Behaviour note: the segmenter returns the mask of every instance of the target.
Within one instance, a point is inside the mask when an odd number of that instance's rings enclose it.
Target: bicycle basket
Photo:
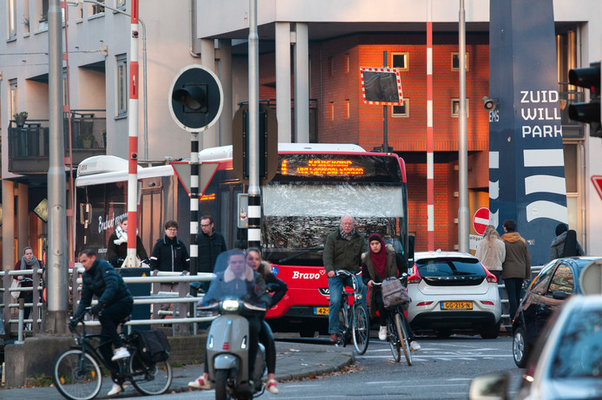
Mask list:
[[[383,301],[385,308],[391,308],[400,305],[404,311],[408,308],[410,300],[409,296],[405,288],[399,279],[392,277],[383,280],[381,288]]]
[[[140,355],[146,362],[156,362],[165,361],[169,358],[170,345],[165,335],[162,331],[154,330],[145,330],[141,331],[137,331],[132,334]]]

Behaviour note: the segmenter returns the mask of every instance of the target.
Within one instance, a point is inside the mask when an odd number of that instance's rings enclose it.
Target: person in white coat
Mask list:
[[[496,276],[497,280],[501,283],[502,279],[502,264],[505,260],[506,252],[505,246],[494,226],[488,225],[485,230],[482,240],[477,244],[476,256],[479,260],[490,272]]]

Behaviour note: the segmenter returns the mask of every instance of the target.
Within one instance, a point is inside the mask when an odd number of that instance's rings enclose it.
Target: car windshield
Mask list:
[[[553,366],[551,374],[553,378],[589,377],[598,378],[602,378],[602,309],[597,309],[585,308],[574,312],[567,320],[565,326],[562,336],[558,343],[555,355],[553,361]]]
[[[264,296],[266,292],[265,283],[245,261],[245,253],[241,250],[236,249],[224,252],[219,255],[216,261],[214,272],[216,276],[212,279],[208,292],[204,295],[203,304],[210,304],[228,298],[243,300],[257,306],[265,307],[265,298]]]
[[[419,273],[422,277],[445,276],[457,276],[462,275],[481,276],[485,276],[485,272],[480,263],[477,259],[463,258],[434,258],[432,259],[422,259],[417,261],[416,263]]]

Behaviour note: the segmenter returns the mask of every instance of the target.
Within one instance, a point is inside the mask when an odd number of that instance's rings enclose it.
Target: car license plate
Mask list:
[[[440,306],[442,310],[472,310],[474,304],[470,301],[444,301],[443,303],[442,301]]]
[[[315,307],[314,310],[314,314],[317,315],[329,315],[329,308],[327,307]]]

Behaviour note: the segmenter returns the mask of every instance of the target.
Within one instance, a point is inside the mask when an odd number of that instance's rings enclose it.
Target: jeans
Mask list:
[[[506,290],[508,295],[509,307],[509,315],[512,321],[518,308],[520,301],[523,278],[508,278],[504,280]]]
[[[266,320],[262,321],[261,329],[259,333],[259,341],[264,345],[265,349],[266,361],[268,373],[275,373],[276,361],[276,351],[272,331]]]
[[[328,278],[329,292],[330,296],[329,309],[329,326],[328,331],[330,334],[339,332],[339,314],[341,306],[342,296],[342,291],[344,286],[352,287],[351,277],[336,277]],[[364,285],[360,276],[354,274],[354,278],[356,281],[358,290],[362,295],[359,305],[367,309],[367,287]]]

